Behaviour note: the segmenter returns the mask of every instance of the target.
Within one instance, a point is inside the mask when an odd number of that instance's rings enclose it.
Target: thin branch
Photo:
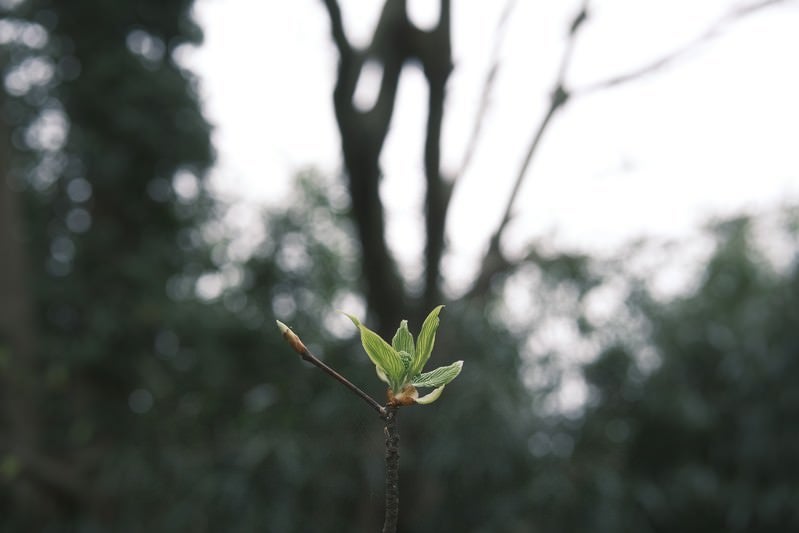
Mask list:
[[[323,0],[328,12],[331,23],[331,30],[334,42],[338,49],[340,55],[342,59],[352,54],[352,48],[345,34],[340,7],[337,0]]]
[[[467,295],[473,296],[484,290],[494,275],[508,266],[508,262],[502,254],[500,244],[502,235],[511,219],[514,205],[533,158],[556,112],[568,102],[570,94],[565,87],[565,80],[574,50],[574,46],[579,30],[587,19],[589,0],[584,0],[578,12],[572,20],[552,91],[548,108],[535,130],[529,146],[515,180],[506,204],[499,224],[492,236],[487,250],[484,256],[479,273]]]
[[[492,50],[490,66],[482,87],[480,102],[474,121],[463,159],[454,176],[456,180],[465,173],[472,160],[477,148],[477,144],[481,136],[484,123],[490,104],[490,99],[500,65],[500,53],[504,39],[507,23],[518,0],[508,0],[494,32],[494,42]]]
[[[318,367],[350,390],[362,399],[371,407],[376,410],[381,417],[385,417],[387,413],[386,409],[370,396],[340,374],[327,365],[314,355],[310,351],[293,331],[280,321],[276,321],[284,339],[300,356],[304,360]]]
[[[655,60],[632,71],[574,90],[566,91],[565,80],[573,52],[576,34],[588,16],[588,1],[586,0],[571,25],[569,35],[559,67],[558,75],[549,108],[537,128],[515,182],[507,203],[500,223],[493,235],[483,259],[479,273],[466,296],[471,297],[481,294],[488,288],[490,280],[494,275],[513,269],[517,264],[506,259],[500,250],[500,239],[512,215],[512,210],[522,183],[533,156],[537,150],[540,141],[556,111],[561,107],[573,96],[580,96],[641,78],[662,68],[682,57],[699,45],[718,36],[728,26],[753,13],[781,4],[789,3],[796,0],[764,0],[744,5],[732,10],[701,34],[685,45]]]
[[[565,86],[565,80],[573,54],[576,38],[580,29],[587,18],[589,0],[584,0],[579,11],[572,21],[565,46],[562,54],[557,76],[551,95],[549,107],[535,131],[507,202],[500,224],[494,234],[494,238],[499,240],[512,215],[512,210],[532,159],[537,150],[541,140],[554,115],[568,100],[570,95]]]
[[[642,65],[627,72],[610,77],[604,80],[598,81],[573,91],[574,95],[584,95],[618,86],[636,80],[660,70],[679,60],[705,43],[716,38],[727,29],[727,27],[737,22],[746,16],[773,6],[786,3],[793,0],[764,0],[733,9],[714,23],[703,32],[690,41],[679,47],[646,64]]]
[[[521,166],[519,170],[512,189],[507,201],[500,224],[494,234],[493,239],[498,241],[504,231],[512,216],[512,209],[516,201],[520,189],[534,155],[537,151],[539,144],[553,117],[558,109],[563,106],[568,98],[568,94],[562,86],[558,85],[555,90],[551,98],[549,108],[536,129]]]

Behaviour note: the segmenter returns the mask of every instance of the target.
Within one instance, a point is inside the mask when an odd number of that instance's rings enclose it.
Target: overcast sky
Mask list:
[[[663,70],[626,85],[573,100],[553,122],[528,173],[505,244],[513,251],[529,240],[554,233],[558,244],[605,252],[634,237],[649,235],[681,237],[709,216],[799,199],[799,69],[795,68],[799,39],[799,6],[792,2],[757,13],[727,27],[721,34]],[[198,0],[195,16],[205,30],[205,45],[189,54],[187,61],[200,76],[206,114],[216,126],[214,138],[220,157],[212,179],[220,195],[249,205],[272,204],[286,197],[292,174],[310,165],[332,175],[342,166],[331,98],[337,59],[321,0],[270,1],[256,0]],[[494,88],[483,137],[468,171],[458,182],[448,223],[451,248],[445,266],[452,280],[467,278],[500,216],[534,128],[545,110],[568,24],[580,2],[537,2],[519,0],[504,34],[500,73]],[[637,67],[693,40],[738,3],[723,0],[642,2],[638,0],[599,0],[579,37],[567,81],[575,89]],[[427,92],[420,72],[409,67],[401,80],[398,107],[382,160],[385,176],[381,191],[388,202],[389,236],[407,273],[414,274],[420,262],[423,239],[420,215],[423,191],[422,151]],[[443,137],[444,165],[449,170],[459,166],[476,110],[494,42],[496,25],[505,2],[453,1],[454,72],[450,79]],[[366,44],[383,1],[342,0],[347,33],[354,42]],[[438,2],[410,1],[413,16],[424,24],[436,15],[423,10]]]

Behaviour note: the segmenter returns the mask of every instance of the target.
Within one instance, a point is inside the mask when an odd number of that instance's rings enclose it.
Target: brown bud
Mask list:
[[[415,404],[418,397],[418,393],[415,387],[409,384],[404,387],[400,393],[395,395],[392,389],[389,388],[387,392],[388,402],[389,405],[404,406]]]
[[[307,349],[300,339],[290,328],[280,321],[276,321],[279,328],[281,332],[283,337],[286,341],[298,354],[302,355],[306,353]]]

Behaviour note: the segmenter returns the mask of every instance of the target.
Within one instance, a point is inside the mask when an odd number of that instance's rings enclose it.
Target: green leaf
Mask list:
[[[414,401],[418,404],[425,405],[432,403],[438,399],[446,386],[442,385],[429,393],[428,394],[418,398]]]
[[[391,385],[390,384],[389,380],[385,373],[380,367],[376,365],[375,367],[376,373],[379,379],[387,384]]]
[[[457,377],[461,371],[463,365],[463,361],[458,361],[450,365],[438,368],[429,372],[421,374],[410,381],[416,387],[441,387],[449,383]]]
[[[436,333],[439,323],[438,315],[444,306],[440,304],[430,312],[423,324],[417,340],[416,349],[417,350],[414,356],[414,362],[411,369],[411,376],[419,374],[427,362],[432,352],[434,346]]]
[[[407,326],[407,320],[402,320],[400,325],[392,341],[393,348],[398,352],[406,352],[412,356],[415,354],[414,340]]]
[[[400,390],[406,372],[405,367],[399,355],[390,345],[377,334],[366,327],[354,316],[344,313],[360,331],[362,344],[368,356],[378,369],[378,376],[382,378],[380,371],[384,374],[393,390]]]

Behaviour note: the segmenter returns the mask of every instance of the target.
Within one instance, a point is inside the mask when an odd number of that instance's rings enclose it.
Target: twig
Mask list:
[[[316,366],[348,388],[378,412],[381,417],[387,417],[387,410],[365,392],[323,362],[310,352],[300,339],[290,328],[280,321],[276,321],[283,337],[287,342],[300,356],[304,360]]]
[[[500,239],[512,216],[512,210],[532,158],[545,131],[548,127],[556,111],[572,98],[615,87],[636,80],[660,70],[686,55],[700,45],[716,37],[728,27],[749,15],[782,4],[794,3],[796,0],[762,0],[754,1],[731,10],[691,41],[652,61],[627,72],[577,88],[566,88],[565,79],[573,51],[576,34],[586,20],[588,12],[588,0],[585,0],[581,9],[573,20],[559,68],[549,108],[537,128],[517,176],[499,225],[492,235],[488,248],[483,257],[480,270],[467,294],[470,298],[482,293],[494,275],[516,266],[518,262],[512,262],[506,259],[500,250]]]
[[[471,162],[477,147],[483,128],[484,122],[490,106],[491,98],[497,74],[500,67],[500,55],[508,21],[515,6],[517,0],[508,0],[495,29],[493,46],[490,65],[483,84],[478,111],[475,116],[470,135],[464,155],[460,165],[454,176],[455,180],[465,173]]]
[[[565,80],[574,50],[574,46],[578,31],[587,18],[588,6],[588,0],[584,0],[583,4],[572,22],[559,66],[557,76],[551,96],[548,110],[537,127],[518,173],[508,200],[500,223],[494,235],[494,239],[498,241],[510,220],[512,215],[512,210],[532,159],[537,150],[538,146],[554,115],[568,101],[570,93],[565,86]]]
[[[489,246],[483,257],[480,270],[467,294],[472,297],[485,289],[494,275],[512,264],[502,254],[500,244],[501,238],[512,217],[513,208],[533,157],[537,150],[544,135],[557,111],[568,102],[570,94],[565,85],[565,80],[574,50],[575,41],[579,30],[587,19],[589,0],[584,0],[579,11],[572,20],[554,84],[548,109],[536,128],[522,163],[515,180],[500,221],[489,242]]]
[[[763,0],[746,5],[743,5],[729,12],[687,43],[645,64],[626,72],[590,84],[575,90],[574,94],[584,95],[621,85],[648,75],[664,68],[680,59],[701,45],[717,37],[729,26],[748,15],[767,8],[786,2],[786,0]]]
[[[396,533],[399,510],[399,435],[396,416],[398,407],[394,405],[388,405],[385,413],[382,417],[386,423],[384,431],[386,439],[385,443],[386,447],[385,463],[386,467],[385,496],[385,519],[382,533]]]

